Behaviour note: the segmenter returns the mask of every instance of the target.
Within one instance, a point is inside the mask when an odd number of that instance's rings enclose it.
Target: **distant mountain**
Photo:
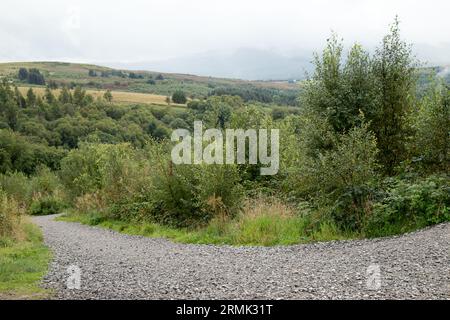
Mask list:
[[[311,53],[294,56],[287,56],[265,50],[243,48],[231,53],[224,53],[210,52],[184,57],[151,62],[119,63],[114,64],[114,67],[138,70],[158,70],[162,72],[194,74],[204,76],[242,79],[247,80],[296,80],[305,78],[305,72],[309,72],[312,70],[311,59]]]
[[[118,68],[138,70],[157,70],[163,72],[192,74],[204,76],[250,80],[300,80],[305,78],[305,72],[310,73],[313,69],[311,62],[313,53],[309,50],[298,51],[294,54],[288,55],[279,54],[271,50],[264,50],[252,48],[241,48],[232,52],[221,52],[213,51],[187,56],[155,61],[146,61],[127,63],[115,63],[111,65]],[[450,52],[450,43],[443,43],[439,45],[415,44],[413,47],[413,51],[417,58],[427,67],[447,65],[450,63],[450,58],[448,58],[448,52]],[[372,54],[375,48],[369,50]]]

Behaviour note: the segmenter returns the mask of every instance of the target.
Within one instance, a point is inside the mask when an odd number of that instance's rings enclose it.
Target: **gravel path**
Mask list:
[[[450,299],[450,223],[442,224],[402,236],[369,240],[339,241],[301,245],[268,247],[240,247],[178,244],[167,240],[125,235],[110,230],[73,223],[54,221],[54,215],[32,218],[43,230],[46,244],[52,249],[54,256],[48,275],[44,278],[44,286],[55,289],[56,298],[93,299],[374,299]],[[77,265],[81,271],[81,289],[67,289],[67,280],[69,276],[67,269],[71,265]],[[377,279],[377,267],[380,272]]]

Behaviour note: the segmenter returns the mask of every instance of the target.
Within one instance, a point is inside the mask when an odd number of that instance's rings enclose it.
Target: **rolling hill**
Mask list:
[[[13,63],[0,63],[0,76],[16,77],[19,69],[22,67],[27,68],[36,68],[44,74],[46,80],[52,80],[58,83],[62,83],[70,85],[72,83],[78,84],[95,89],[108,89],[121,91],[134,92],[149,93],[167,96],[177,90],[182,90],[193,96],[200,95],[207,95],[210,90],[219,87],[233,87],[258,88],[278,90],[298,90],[298,84],[287,81],[251,81],[235,79],[217,78],[187,74],[167,73],[162,73],[151,71],[142,71],[120,70],[102,66],[86,64],[59,62],[15,62]],[[89,76],[90,69],[94,72],[96,76]]]

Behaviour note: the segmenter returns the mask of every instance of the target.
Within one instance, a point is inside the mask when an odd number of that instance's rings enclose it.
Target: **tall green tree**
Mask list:
[[[412,114],[412,120],[415,131],[414,137],[410,144],[416,157],[416,161],[422,165],[427,171],[440,170],[449,172],[450,168],[450,87],[446,86],[439,82],[433,84],[426,96],[421,100],[418,110]]]
[[[74,90],[73,97],[73,101],[76,105],[81,106],[83,106],[85,101],[84,101],[86,94],[85,90],[82,89],[81,86],[77,86]]]
[[[67,103],[71,103],[72,101],[72,96],[70,90],[65,86],[63,86],[58,97],[58,99],[61,103],[65,104]]]
[[[377,92],[377,112],[372,122],[372,128],[376,135],[379,149],[379,159],[387,174],[393,174],[397,165],[406,158],[406,140],[410,130],[407,119],[412,106],[414,102],[416,81],[415,70],[417,64],[414,59],[411,52],[411,46],[402,40],[400,36],[399,23],[397,17],[391,26],[389,34],[385,36],[380,47],[376,51],[373,63],[373,71],[375,78],[375,84]]]
[[[31,107],[35,106],[36,104],[37,98],[32,88],[29,88],[28,92],[27,90],[27,97],[26,101],[28,106]]]
[[[355,44],[351,49],[347,57],[342,73],[343,90],[344,94],[342,100],[343,110],[341,110],[342,115],[339,124],[339,128],[343,131],[347,131],[357,125],[360,125],[361,118],[360,115],[362,111],[365,120],[370,121],[376,116],[376,93],[374,89],[374,83],[375,81],[372,70],[372,62],[368,53],[359,44]]]
[[[56,101],[55,97],[51,91],[49,87],[48,86],[45,90],[44,97],[47,103],[52,104]]]
[[[353,127],[360,124],[360,112],[364,113],[369,121],[374,113],[374,82],[372,73],[371,60],[368,53],[364,51],[360,45],[356,44],[353,46],[344,62],[343,61],[343,44],[336,34],[332,34],[332,36],[327,40],[327,44],[321,55],[315,54],[314,59],[315,71],[311,79],[307,82],[304,94],[302,98],[305,106],[306,112],[313,112],[320,116],[325,117],[335,131],[341,133],[347,131]]]
[[[26,101],[22,94],[16,86],[14,89],[14,93],[17,105],[21,108],[25,108],[26,106]]]
[[[18,78],[22,81],[24,81],[28,79],[28,70],[25,68],[20,68],[18,72]]]

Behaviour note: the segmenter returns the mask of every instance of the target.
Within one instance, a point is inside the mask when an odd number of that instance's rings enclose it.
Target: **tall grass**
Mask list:
[[[11,241],[17,241],[23,238],[23,231],[21,228],[21,219],[24,212],[23,208],[19,204],[13,197],[9,196],[0,188],[0,246],[5,246]]]

